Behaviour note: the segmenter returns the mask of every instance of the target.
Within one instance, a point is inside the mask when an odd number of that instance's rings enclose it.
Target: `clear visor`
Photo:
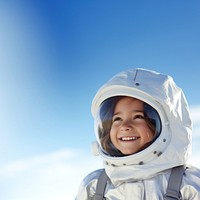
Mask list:
[[[97,131],[99,139],[102,149],[107,155],[116,156],[124,156],[112,143],[110,137],[110,132],[112,125],[113,114],[114,114],[116,104],[125,96],[114,96],[116,97],[111,97],[105,100],[101,105],[96,119]],[[158,113],[153,107],[148,104],[144,102],[143,110],[144,114],[144,118],[147,124],[154,134],[153,139],[150,143],[146,144],[144,148],[141,149],[143,149],[149,146],[150,145],[157,139],[161,132],[162,127],[161,126],[161,122],[160,117]]]

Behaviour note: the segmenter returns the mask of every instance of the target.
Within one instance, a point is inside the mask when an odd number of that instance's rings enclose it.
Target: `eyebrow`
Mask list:
[[[144,111],[140,110],[133,110],[132,113],[144,113]],[[112,115],[114,116],[120,114],[121,114],[121,112],[117,112]]]

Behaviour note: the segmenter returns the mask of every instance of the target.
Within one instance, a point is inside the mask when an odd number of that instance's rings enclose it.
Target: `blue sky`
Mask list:
[[[10,1],[0,0],[0,136],[0,187],[1,195],[4,200],[48,200],[55,199],[60,200],[73,199],[80,181],[89,171],[101,167],[101,160],[91,156],[90,147],[91,142],[95,140],[93,128],[93,121],[90,111],[91,102],[98,88],[115,74],[125,69],[133,67],[142,67],[158,71],[173,76],[177,84],[183,89],[188,100],[194,122],[194,154],[191,162],[200,167],[200,163],[196,159],[200,153],[197,144],[200,140],[199,132],[200,128],[200,96],[199,89],[200,81],[199,77],[200,55],[200,4],[198,0],[186,1],[160,1],[104,0],[66,1],[62,0],[52,1]]]

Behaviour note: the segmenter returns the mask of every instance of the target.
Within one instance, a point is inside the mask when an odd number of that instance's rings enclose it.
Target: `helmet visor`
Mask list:
[[[113,156],[124,156],[112,143],[110,137],[110,132],[112,125],[112,121],[114,113],[115,108],[117,104],[124,96],[114,96],[116,97],[111,97],[107,99],[101,104],[96,121],[98,137],[103,151],[107,154]],[[141,149],[145,148],[154,142],[160,134],[161,132],[161,121],[158,113],[153,107],[148,104],[144,102],[143,101],[144,118],[148,126],[152,131],[154,134],[153,140],[150,143],[146,144],[144,148]]]

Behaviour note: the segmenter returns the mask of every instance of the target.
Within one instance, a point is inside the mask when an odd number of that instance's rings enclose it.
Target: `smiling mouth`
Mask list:
[[[120,137],[119,139],[122,141],[134,141],[140,138],[141,137],[133,136],[129,137],[131,136],[127,137]]]

